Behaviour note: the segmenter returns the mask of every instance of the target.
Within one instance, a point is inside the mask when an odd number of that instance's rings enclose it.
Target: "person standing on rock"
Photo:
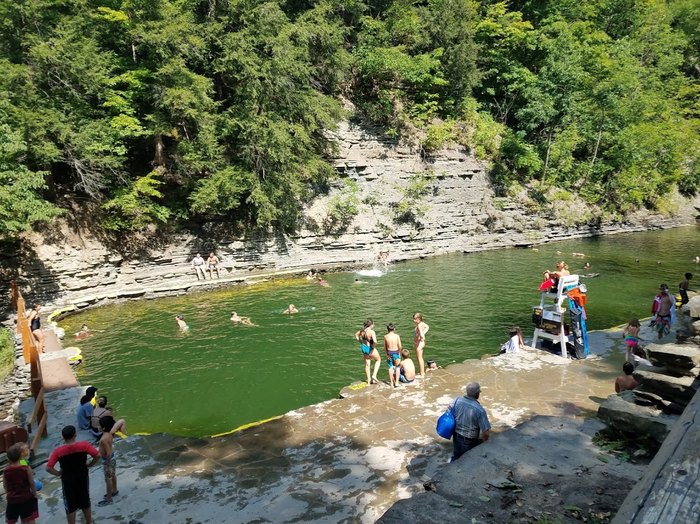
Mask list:
[[[387,360],[389,378],[390,386],[395,388],[398,387],[400,380],[400,369],[399,365],[394,365],[397,360],[400,364],[400,353],[403,348],[400,337],[395,331],[395,327],[393,323],[389,323],[387,326],[387,334],[384,336],[383,343]]]
[[[679,292],[681,299],[681,305],[687,304],[689,302],[688,291],[694,291],[689,288],[690,282],[693,276],[690,272],[684,274],[684,279],[679,285]]]
[[[652,305],[652,313],[654,317],[650,324],[657,332],[659,340],[670,333],[670,329],[674,319],[675,301],[668,292],[668,286],[663,282],[659,288],[660,292],[656,295]]]
[[[415,312],[413,316],[413,320],[416,325],[414,332],[414,349],[419,366],[419,373],[418,377],[424,378],[425,374],[425,365],[423,355],[426,342],[425,336],[429,330],[429,326],[423,321],[422,313]]]
[[[365,367],[365,372],[368,384],[375,384],[378,382],[377,377],[381,363],[381,359],[379,353],[376,348],[377,343],[376,334],[374,330],[374,324],[371,319],[367,319],[363,324],[363,328],[355,333],[355,339],[360,342],[360,348],[364,359]],[[372,361],[375,362],[372,375],[370,374]]]
[[[76,510],[82,510],[86,524],[92,524],[91,503],[89,493],[89,468],[95,465],[100,459],[99,451],[86,441],[76,442],[76,427],[69,425],[62,428],[62,434],[65,444],[54,449],[50,456],[46,465],[46,470],[51,474],[61,478],[64,505],[68,523],[72,524],[76,522]],[[56,463],[60,464],[60,469],[55,469]],[[92,457],[91,461],[87,462],[88,455]]]
[[[466,395],[459,397],[450,405],[450,409],[453,413],[456,422],[455,431],[452,438],[453,442],[453,454],[451,458],[451,462],[456,460],[466,452],[489,439],[491,426],[485,410],[478,401],[480,394],[480,384],[476,382],[466,384]]]

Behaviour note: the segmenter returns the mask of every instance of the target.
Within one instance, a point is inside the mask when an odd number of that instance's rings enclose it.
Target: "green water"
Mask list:
[[[559,258],[568,261],[572,272],[579,272],[587,260],[600,277],[587,279],[589,329],[600,329],[623,323],[633,316],[646,317],[660,281],[665,281],[675,290],[685,271],[700,272],[691,259],[699,252],[700,228],[677,229],[561,242],[532,249],[508,249],[398,263],[380,277],[360,277],[367,283],[355,284],[356,273],[328,274],[328,289],[306,281],[303,277],[159,300],[135,302],[100,308],[69,318],[61,325],[74,334],[84,322],[96,333],[87,340],[74,343],[83,349],[85,361],[79,372],[80,383],[98,385],[100,393],[107,395],[118,416],[127,418],[130,431],[167,432],[183,435],[210,435],[320,401],[336,398],[340,389],[355,380],[364,380],[363,360],[353,335],[366,317],[374,318],[380,340],[387,322],[394,322],[405,346],[412,348],[412,312],[421,311],[430,327],[425,357],[444,365],[497,351],[511,325],[518,324],[531,336],[531,306],[538,304],[537,286],[543,269],[552,267]],[[251,317],[257,327],[233,325],[228,318],[232,310]],[[180,334],[173,315],[182,313],[191,330]],[[291,317],[281,313],[291,301],[301,312]],[[585,258],[572,257],[574,252],[587,254]],[[379,377],[387,378],[384,366]],[[74,344],[68,336],[65,345]]]

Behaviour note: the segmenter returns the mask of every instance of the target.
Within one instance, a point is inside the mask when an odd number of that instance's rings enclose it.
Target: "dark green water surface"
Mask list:
[[[89,339],[74,343],[68,335],[64,344],[80,346],[86,359],[79,372],[80,383],[98,385],[99,393],[107,395],[118,416],[127,418],[130,431],[163,432],[194,436],[211,435],[313,403],[338,397],[339,390],[355,380],[364,380],[362,356],[353,335],[367,316],[375,320],[380,341],[387,322],[394,322],[405,346],[412,350],[412,312],[421,311],[430,327],[425,356],[443,366],[497,351],[511,325],[518,323],[531,338],[531,307],[539,302],[538,288],[542,271],[563,258],[575,274],[588,261],[599,277],[587,279],[589,329],[602,329],[625,322],[631,317],[648,317],[651,302],[660,282],[667,282],[675,290],[685,271],[700,272],[691,259],[700,252],[700,228],[683,228],[674,230],[628,234],[554,243],[534,249],[508,249],[396,263],[381,277],[362,276],[363,284],[355,284],[356,273],[328,274],[329,288],[321,287],[301,277],[158,300],[133,302],[101,308],[71,317],[62,323],[67,333],[75,333],[84,322],[96,333]],[[232,309],[253,319],[255,327],[233,325],[229,320]],[[191,330],[180,334],[173,315],[182,313]],[[291,301],[301,312],[290,317],[281,313]],[[574,258],[571,253],[586,253],[586,258]],[[387,379],[384,363],[379,378]]]

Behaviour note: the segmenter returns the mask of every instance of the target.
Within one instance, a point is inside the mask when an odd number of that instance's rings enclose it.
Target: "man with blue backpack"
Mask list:
[[[474,447],[488,440],[491,427],[485,410],[478,401],[480,394],[480,383],[472,382],[466,385],[466,395],[456,398],[449,408],[452,412],[456,422],[455,430],[452,437],[453,443],[453,453],[451,461],[455,461],[465,453]]]

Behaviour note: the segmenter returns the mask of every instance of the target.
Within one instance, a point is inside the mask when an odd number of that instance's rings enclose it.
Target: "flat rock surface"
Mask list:
[[[591,437],[605,425],[596,420],[538,416],[512,430],[501,433],[497,438],[473,449],[456,461],[444,467],[428,486],[431,490],[395,504],[378,522],[385,524],[453,523],[558,522],[607,521],[644,471],[644,466],[623,462],[601,450],[592,443]]]
[[[595,416],[598,403],[611,392],[619,364],[596,356],[584,361],[570,361],[541,351],[529,350],[523,353],[482,360],[473,360],[431,372],[426,379],[393,389],[384,383],[370,386],[356,385],[347,398],[338,399],[299,409],[271,422],[219,438],[192,439],[162,434],[129,437],[115,443],[120,494],[112,506],[93,508],[97,522],[127,522],[133,518],[145,524],[181,522],[374,522],[396,501],[424,491],[423,484],[439,473],[451,455],[451,443],[435,435],[435,421],[455,396],[463,394],[464,384],[475,379],[482,384],[482,399],[495,429],[493,438],[482,450],[498,445],[502,432],[537,415],[565,417],[580,421]],[[48,394],[49,438],[42,441],[41,451],[47,453],[60,442],[60,427],[75,422],[75,414],[84,386]],[[41,521],[60,522],[64,518],[59,479],[49,476],[42,466],[35,467],[36,474],[45,484],[40,496]],[[619,342],[619,334],[592,333],[591,346],[604,353]],[[93,504],[102,498],[105,487],[99,464],[91,473],[91,493]],[[32,410],[30,402],[23,404],[23,411]],[[358,377],[363,364],[358,358]]]

